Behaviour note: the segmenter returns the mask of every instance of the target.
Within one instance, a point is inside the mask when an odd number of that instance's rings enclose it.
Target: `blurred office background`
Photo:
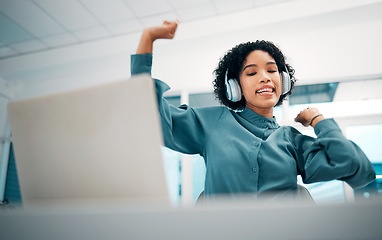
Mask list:
[[[314,136],[313,129],[294,124],[293,119],[297,113],[307,106],[317,106],[325,116],[335,118],[346,136],[361,146],[374,165],[378,178],[366,187],[355,191],[340,181],[325,182],[305,185],[317,203],[363,201],[382,197],[382,62],[380,58],[382,54],[382,0],[171,0],[0,0],[0,200],[6,199],[11,203],[19,204],[21,200],[6,108],[8,101],[18,100],[103,84],[130,78],[130,55],[135,52],[142,30],[146,27],[160,24],[164,20],[181,20],[175,39],[156,41],[154,48],[153,76],[167,82],[172,88],[165,97],[175,105],[186,103],[194,107],[218,105],[212,93],[212,72],[225,52],[239,43],[261,39],[271,40],[281,48],[287,57],[287,61],[295,68],[298,84],[288,102],[275,109],[275,115],[280,125],[292,125],[305,134]],[[174,204],[192,205],[203,190],[205,168],[202,157],[185,155],[163,148],[163,153],[170,195]]]

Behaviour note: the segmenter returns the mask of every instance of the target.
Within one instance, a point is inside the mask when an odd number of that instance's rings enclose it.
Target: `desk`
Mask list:
[[[303,240],[312,239],[382,239],[382,202],[373,202],[371,203],[334,204],[319,205],[299,204],[271,204],[219,204],[212,206],[205,206],[185,208],[134,206],[88,206],[22,209],[16,209],[4,210],[0,212],[0,239],[9,240],[17,239],[28,240],[68,240],[79,239],[83,240],[112,239],[146,239],[180,240],[217,239],[221,240],[228,239],[232,240],[243,239],[299,239]]]

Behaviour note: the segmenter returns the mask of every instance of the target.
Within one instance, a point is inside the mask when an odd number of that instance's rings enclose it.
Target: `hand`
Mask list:
[[[164,21],[163,25],[146,28],[143,32],[136,52],[137,54],[141,54],[152,53],[153,49],[153,42],[158,39],[173,39],[175,35],[175,34],[179,21]]]
[[[145,30],[144,32],[149,36],[152,41],[154,41],[158,39],[173,39],[175,35],[179,21],[178,20],[176,21],[164,21],[162,25],[158,26],[150,27],[146,29]]]
[[[313,127],[320,121],[324,119],[324,117],[322,116],[317,108],[306,108],[298,114],[294,120],[297,122],[299,122],[303,125],[307,127],[310,125]]]

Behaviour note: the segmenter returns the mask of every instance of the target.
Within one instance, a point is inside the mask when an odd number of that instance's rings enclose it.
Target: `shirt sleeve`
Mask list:
[[[195,109],[186,105],[182,105],[178,107],[169,104],[163,96],[164,92],[170,89],[168,85],[160,80],[154,79],[155,81],[156,91],[164,141],[165,146],[177,151],[189,154],[202,154],[204,148],[206,136],[206,130],[211,127],[211,122],[213,119],[207,116],[211,116],[214,114],[207,114],[207,109]],[[131,75],[143,73],[147,73],[151,74],[152,54],[137,54],[131,56]]]
[[[345,138],[338,126],[333,119],[325,119],[316,124],[314,130],[318,138],[309,137],[299,133],[294,136],[298,169],[305,183],[309,183],[323,181],[327,181],[336,179],[345,181],[353,188],[359,188],[366,185],[375,179],[375,171],[371,163],[362,150],[353,142]]]

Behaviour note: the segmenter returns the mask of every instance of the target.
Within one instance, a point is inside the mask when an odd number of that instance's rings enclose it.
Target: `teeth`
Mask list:
[[[257,91],[258,93],[267,92],[273,92],[273,89],[269,88],[265,88]]]

